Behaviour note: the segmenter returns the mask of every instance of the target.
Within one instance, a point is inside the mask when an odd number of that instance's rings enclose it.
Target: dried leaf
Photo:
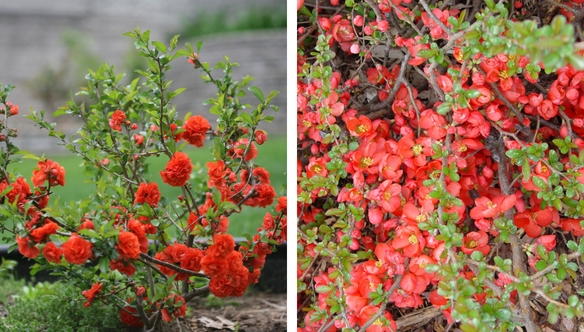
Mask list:
[[[221,316],[217,316],[216,319],[218,320],[214,320],[210,318],[203,316],[198,319],[199,323],[200,322],[206,327],[208,327],[218,329],[224,329],[235,330],[235,323]]]

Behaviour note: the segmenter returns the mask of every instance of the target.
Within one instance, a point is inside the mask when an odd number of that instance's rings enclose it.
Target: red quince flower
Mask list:
[[[80,237],[76,233],[72,233],[69,239],[62,246],[64,253],[65,260],[72,264],[84,264],[92,255],[92,250],[93,244],[90,242]]]
[[[418,228],[414,226],[407,225],[397,226],[394,240],[390,243],[392,247],[397,250],[401,249],[406,257],[412,257],[416,256],[420,254],[424,248],[426,242],[424,237]]]
[[[541,233],[542,227],[547,226],[553,222],[554,218],[554,208],[548,207],[543,210],[533,210],[517,213],[514,217],[514,224],[519,228],[523,228],[528,236],[532,238],[538,237]]]
[[[116,131],[121,131],[122,130],[121,125],[125,123],[126,116],[124,112],[120,110],[115,110],[117,111],[114,111],[110,119],[109,120],[109,124],[112,129]]]
[[[118,237],[118,244],[116,248],[121,258],[126,260],[133,259],[138,259],[140,255],[141,250],[140,249],[140,244],[138,238],[134,233],[128,232],[121,232]]]
[[[206,165],[208,169],[208,173],[209,177],[208,186],[209,188],[216,187],[221,187],[225,182],[226,177],[227,173],[225,162],[223,160],[219,160],[215,162],[208,162]]]
[[[261,145],[267,141],[267,133],[263,130],[256,130],[255,134],[255,141],[259,144],[257,145]]]
[[[477,108],[490,102],[492,98],[492,94],[490,88],[488,88],[482,85],[473,85],[468,88],[470,90],[476,90],[479,92],[479,96],[476,98],[470,100],[470,103],[473,108],[474,109],[478,109]]]
[[[162,178],[164,182],[172,186],[183,186],[190,179],[190,175],[193,167],[190,159],[187,154],[179,151],[175,153],[171,159],[167,164],[164,170],[160,172]]]
[[[545,247],[548,252],[552,250],[556,245],[556,236],[555,234],[552,234],[548,235],[542,235],[536,239],[535,243],[538,245],[541,245]]]
[[[515,205],[517,198],[514,194],[509,196],[498,196],[491,200],[487,197],[480,197],[475,200],[476,206],[470,210],[470,215],[472,219],[478,220],[484,218],[492,218],[497,216],[500,214],[505,212]]]
[[[161,311],[162,315],[162,319],[166,322],[170,322],[174,318],[182,317],[186,316],[186,302],[184,298],[176,294],[170,294],[167,298],[163,299],[168,302],[168,301],[172,302],[171,306],[164,307]]]
[[[188,143],[197,147],[203,147],[207,131],[211,129],[209,122],[203,117],[199,115],[189,117],[183,126],[184,131],[181,137],[188,142]]]
[[[117,270],[121,273],[122,273],[128,276],[132,276],[135,272],[136,268],[131,262],[123,260],[111,260],[109,264],[110,268],[111,271]]]
[[[506,106],[499,100],[495,100],[489,104],[485,110],[486,115],[488,119],[495,122],[499,121],[504,117]]]
[[[6,106],[9,107],[9,112],[11,116],[13,115],[17,115],[19,113],[19,109],[18,105],[15,105],[10,102],[6,102]]]
[[[547,100],[544,100],[540,106],[536,108],[539,115],[546,120],[550,120],[552,118],[557,115],[557,105],[554,105],[550,100],[546,99]]]
[[[48,261],[53,263],[60,264],[61,262],[61,257],[63,254],[63,250],[55,245],[53,242],[50,242],[46,243],[42,251],[44,256],[47,260]]]
[[[39,255],[40,251],[35,245],[33,241],[30,241],[29,237],[26,237],[22,238],[17,235],[15,239],[18,244],[18,248],[20,253],[24,256],[31,259],[34,259]]]
[[[401,186],[388,180],[384,180],[377,188],[370,191],[368,198],[372,200],[377,202],[382,209],[386,212],[393,212],[400,208],[401,204],[401,200],[400,196],[401,192]]]
[[[59,227],[56,223],[53,222],[48,219],[46,219],[45,224],[42,226],[37,228],[32,231],[31,230],[30,236],[34,242],[39,243],[44,241],[51,235],[56,233]]]
[[[447,304],[448,303],[448,299],[438,294],[438,290],[434,290],[430,293],[429,300],[435,307],[440,307]]]
[[[425,291],[426,287],[430,284],[430,279],[423,275],[417,275],[409,272],[404,273],[401,281],[400,282],[400,288],[404,291],[409,293],[420,294]]]
[[[408,165],[410,168],[414,168],[424,166],[427,164],[427,157],[425,151],[425,144],[421,144],[421,140],[420,138],[416,141],[409,137],[402,137],[398,142],[399,151],[398,155],[402,157],[404,161],[404,164]]]
[[[410,261],[408,268],[414,275],[423,277],[429,280],[434,277],[435,273],[428,273],[424,268],[429,264],[434,264],[437,262],[428,255],[422,254],[412,258]],[[427,240],[427,242],[427,247],[429,244]]]
[[[382,326],[381,320],[377,320],[370,326],[366,330],[366,332],[390,332],[397,331],[397,327],[396,323],[391,315],[388,311],[385,311],[383,315],[390,322],[390,326]],[[375,314],[380,310],[380,308],[372,305],[368,305],[361,310],[358,316],[358,322],[361,327]]]
[[[87,219],[84,219],[82,223],[80,225],[78,229],[78,231],[81,231],[83,229],[89,229],[93,230],[95,228],[94,224],[91,220]]]
[[[126,325],[134,327],[139,328],[144,326],[144,324],[136,312],[135,308],[130,306],[126,306],[124,309],[120,309],[120,318],[122,323]],[[128,303],[129,302],[133,299],[128,299]]]
[[[362,171],[371,174],[377,174],[379,170],[379,163],[382,159],[387,153],[384,145],[382,141],[369,141],[369,142],[361,144],[358,149],[353,152],[350,156],[351,163],[352,164],[348,165],[353,167],[353,169]]]
[[[335,23],[332,29],[332,35],[335,40],[339,43],[343,51],[348,52],[355,39],[355,33],[353,29],[351,21],[346,19],[342,19]]]
[[[448,76],[444,75],[438,75],[436,78],[438,85],[443,91],[447,93],[452,91],[452,81]]]
[[[399,156],[395,155],[386,154],[379,162],[379,172],[384,178],[393,182],[398,182],[403,174],[403,170],[401,169],[402,165],[402,160]]]
[[[566,218],[561,220],[561,225],[562,229],[568,232],[570,232],[575,236],[584,236],[584,229],[581,224],[582,220],[570,218]]]
[[[461,247],[461,251],[468,255],[475,251],[479,251],[483,253],[483,255],[487,255],[490,251],[490,247],[488,244],[488,237],[487,233],[483,231],[477,232],[470,232],[464,236],[463,240],[463,244]]]
[[[362,115],[357,118],[353,117],[348,118],[346,121],[347,128],[352,136],[361,137],[359,138],[365,137],[373,133],[373,128],[372,123],[370,119],[364,115]]]
[[[101,283],[94,283],[92,287],[88,290],[84,290],[81,294],[88,300],[84,303],[84,307],[88,308],[91,304],[97,294],[101,292],[103,284]]]
[[[152,207],[157,207],[161,197],[161,194],[158,188],[158,185],[155,181],[150,183],[141,183],[139,186],[135,196],[134,204],[142,204],[146,203]]]
[[[55,186],[59,185],[64,186],[65,184],[65,169],[60,165],[58,163],[48,159],[38,162],[37,166],[33,172],[32,180],[34,187],[39,187],[43,185],[46,180],[48,180],[51,186]]]

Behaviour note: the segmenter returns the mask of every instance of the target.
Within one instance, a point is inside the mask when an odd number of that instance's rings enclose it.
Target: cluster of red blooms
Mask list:
[[[515,209],[514,224],[549,251],[555,247],[555,235],[544,235],[546,227],[559,228],[576,236],[584,235],[580,219],[564,217],[555,207],[541,208],[542,199],[536,194],[542,190],[533,183],[535,176],[547,183],[553,172],[548,165],[548,154],[538,161],[511,170],[520,175],[523,167],[529,167],[530,179],[512,182],[512,193],[505,196],[496,180],[500,165],[485,143],[495,124],[502,130],[522,138],[521,128],[535,128],[530,119],[537,117],[549,121],[563,116],[558,127],[538,123],[534,141],[521,142],[505,139],[506,150],[517,149],[575,133],[573,141],[581,151],[584,147],[584,102],[584,73],[567,66],[557,71],[548,93],[527,92],[526,82],[539,82],[526,68],[529,61],[528,57],[500,54],[492,58],[477,55],[474,66],[462,66],[461,48],[455,47],[452,67],[463,71],[463,88],[480,92],[469,101],[470,107],[452,109],[452,122],[436,111],[440,103],[427,106],[420,101],[415,87],[401,84],[390,106],[392,119],[371,119],[348,106],[357,96],[351,95],[351,88],[363,85],[376,86],[378,101],[387,99],[401,70],[399,64],[389,68],[379,64],[365,70],[368,85],[357,78],[343,79],[340,72],[334,72],[330,81],[332,92],[316,104],[309,102],[322,93],[322,81],[314,78],[297,82],[299,148],[310,151],[311,157],[305,162],[297,161],[297,177],[328,177],[327,164],[334,158],[328,152],[332,145],[323,142],[322,129],[341,121],[349,134],[359,143],[358,148],[339,157],[345,162],[351,184],[341,188],[335,198],[340,203],[352,204],[365,210],[365,219],[356,221],[351,229],[349,249],[372,250],[376,258],[352,265],[350,282],[346,281],[342,290],[348,307],[346,320],[353,326],[367,322],[380,308],[373,303],[371,295],[380,285],[385,292],[392,287],[397,274],[403,276],[388,301],[399,308],[418,308],[427,300],[439,307],[447,301],[435,291],[440,277],[425,270],[426,265],[444,261],[445,243],[417,226],[437,211],[439,201],[428,194],[434,189],[423,184],[427,180],[438,180],[444,166],[456,164],[459,180],[445,177],[447,193],[462,201],[462,206],[448,204],[442,208],[444,212],[457,215],[458,225],[470,221],[472,231],[465,233],[462,246],[454,249],[469,255],[477,250],[486,255],[492,250],[488,242],[500,234],[493,222],[510,209]],[[358,54],[364,50],[356,37],[359,32],[370,36],[375,30],[385,31],[389,22],[374,20],[365,23],[363,17],[356,15],[351,20],[339,14],[330,18],[323,15],[317,20],[324,32],[348,54]],[[395,9],[399,19],[421,20],[434,40],[450,38],[441,26],[425,12],[417,17],[399,1],[383,0],[378,4],[382,13]],[[420,66],[427,61],[417,54],[422,49],[430,49],[430,43],[421,44],[421,36],[406,39],[397,35],[396,44],[407,48],[410,55],[409,66]],[[308,224],[320,219],[324,213],[319,206],[298,205],[301,222]],[[446,165],[439,159],[433,159],[435,144],[443,145],[447,135],[452,135],[451,150]],[[314,277],[314,288],[338,283],[339,274],[329,269]],[[447,94],[453,92],[453,78],[436,70],[434,74],[440,89]],[[339,290],[334,288],[329,291],[319,293],[315,305],[322,310],[329,310],[333,302],[328,301],[332,293],[339,297]],[[562,155],[559,160],[579,183],[584,183],[584,169],[572,167],[568,155]],[[323,319],[315,319],[315,310],[305,315],[305,331],[316,331],[326,323]],[[433,13],[443,25],[451,28],[448,17],[457,17],[459,11],[434,9]],[[388,312],[384,313],[394,326],[382,327],[378,319],[367,331],[395,331],[395,324]],[[304,254],[316,258],[315,245],[299,239],[305,246]],[[318,187],[310,193],[313,201],[329,192]],[[340,319],[330,327],[329,331],[349,327]],[[532,267],[540,257],[535,253],[528,261]],[[306,61],[304,57],[298,56],[299,73]],[[504,285],[511,282],[499,274],[499,284]],[[518,116],[507,106],[508,102],[521,112]],[[470,270],[460,277],[471,279],[475,277]],[[345,233],[336,229],[336,238],[340,240]],[[429,77],[430,65],[422,68]],[[495,85],[502,97],[498,97],[491,84]],[[422,294],[434,289],[426,300]],[[299,276],[307,273],[298,265]],[[308,29],[299,28],[299,35],[306,33]]]
[[[52,220],[44,217],[40,211],[48,205],[49,195],[42,195],[46,180],[50,186],[65,185],[65,169],[57,163],[47,159],[38,162],[37,167],[33,172],[32,181],[36,191],[34,196],[26,180],[22,176],[9,184],[5,178],[0,184],[0,192],[8,190],[2,200],[17,206],[21,212],[31,218],[25,224],[26,233],[16,234],[16,240],[19,250],[24,257],[35,258],[40,254],[39,244],[44,244],[43,253],[48,261],[60,263],[63,254],[67,261],[74,264],[83,264],[91,255],[91,243],[77,237],[72,237],[59,248],[53,242],[49,241],[49,236],[56,233],[60,229],[59,225]],[[26,212],[24,206],[29,206]]]
[[[188,280],[192,275],[206,275],[209,279],[209,290],[218,297],[241,296],[250,284],[257,282],[267,254],[271,253],[270,245],[261,242],[258,234],[254,239],[255,245],[250,250],[250,243],[242,244],[237,251],[232,235],[225,234],[229,225],[229,219],[221,214],[216,222],[210,222],[204,217],[208,209],[217,209],[209,192],[204,204],[189,214],[187,222],[192,234],[206,235],[213,234],[213,243],[206,249],[191,248],[179,242],[169,245],[155,255],[159,270],[167,276],[175,276],[176,281]],[[19,251],[25,256],[33,259],[42,254],[48,262],[60,264],[63,256],[68,263],[83,265],[90,259],[94,260],[93,243],[72,231],[66,242],[58,246],[48,238],[62,229],[55,219],[45,218],[41,210],[48,205],[47,186],[65,186],[65,169],[57,163],[47,159],[40,161],[33,173],[32,182],[35,187],[35,198],[25,179],[21,177],[9,184],[5,179],[0,184],[0,191],[8,191],[2,200],[15,204],[31,219],[26,222],[26,236],[22,234],[16,236]],[[95,229],[93,220],[111,220],[119,232],[117,236],[114,255],[110,259],[110,268],[131,277],[136,271],[135,261],[148,252],[148,234],[154,234],[158,231],[147,216],[135,216],[127,210],[132,207],[112,206],[109,211],[85,216],[76,232]],[[223,201],[237,202],[244,198],[243,205],[267,207],[277,198],[274,189],[270,184],[270,174],[263,168],[257,166],[249,171],[243,169],[238,177],[223,160],[207,163],[209,177],[208,186],[220,190]],[[190,179],[193,166],[188,154],[176,151],[160,174],[163,182],[172,186],[185,186]],[[171,127],[175,141],[183,140],[198,147],[203,146],[205,135],[211,128],[207,120],[200,116],[191,116],[177,135],[177,126]],[[175,294],[171,294],[166,298],[148,306],[161,308],[162,318],[167,321],[186,315],[186,300]],[[143,204],[157,210],[161,197],[157,182],[153,182],[140,183],[134,195],[133,205],[138,208]],[[254,142],[244,138],[231,145],[230,153],[232,157],[250,161],[258,155]],[[286,218],[280,215],[278,235],[273,216],[269,212],[264,219],[265,233],[272,239],[282,242],[286,239]],[[109,123],[113,130],[120,131],[124,124],[134,131],[138,126],[127,121],[125,113],[117,109],[111,116]],[[134,307],[128,306],[120,311],[122,322],[137,327],[144,325],[137,316]],[[84,306],[88,307],[103,292],[104,284],[96,281],[91,288],[81,292],[86,299]],[[276,212],[286,213],[286,197],[279,197]],[[259,145],[266,141],[266,133],[258,129],[255,133],[255,140]],[[137,145],[144,144],[144,136],[134,134],[134,140]],[[28,211],[24,209],[33,198],[36,202]],[[144,290],[135,294],[143,299]]]
[[[203,147],[207,132],[212,128],[207,119],[199,115],[189,117],[181,128],[181,133],[175,134],[178,128],[176,124],[172,124],[171,127],[173,138],[177,142],[184,139],[188,143],[197,147]],[[127,120],[126,119],[126,114],[121,110],[115,110],[112,114],[109,120],[109,126],[116,131],[122,131],[122,125],[130,126],[128,127],[133,130],[138,129],[138,125]],[[135,145],[144,145],[144,136],[138,134],[134,134],[133,137]],[[153,131],[160,130],[157,126],[153,125],[149,128]]]

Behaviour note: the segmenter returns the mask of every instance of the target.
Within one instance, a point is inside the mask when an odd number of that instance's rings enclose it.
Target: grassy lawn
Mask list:
[[[51,197],[50,205],[54,203],[59,197],[59,204],[65,204],[89,197],[94,190],[93,184],[89,183],[90,176],[84,174],[84,168],[80,166],[82,162],[81,157],[70,155],[46,155],[46,157],[55,161],[62,165],[66,171],[66,186],[53,188],[54,193]],[[256,162],[271,173],[271,183],[279,196],[285,193],[284,188],[286,180],[286,136],[271,136],[264,144],[258,147],[259,152]],[[263,217],[269,209],[253,208],[244,207],[242,213],[230,216],[230,222],[229,233],[235,236],[241,236],[246,233],[253,234],[262,223]],[[168,159],[164,157],[157,158],[153,157],[150,160],[149,174],[145,177],[158,183],[162,196],[174,199],[181,194],[180,188],[170,186],[162,182],[159,171],[163,169]],[[189,154],[195,167],[204,168],[206,163],[211,160],[210,142],[207,142],[205,147],[200,149],[194,148],[187,148],[183,151]],[[33,169],[37,161],[26,159],[22,163],[11,165],[13,170],[25,176],[30,184]]]

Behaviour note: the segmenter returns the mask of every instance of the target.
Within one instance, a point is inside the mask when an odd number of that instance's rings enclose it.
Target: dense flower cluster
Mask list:
[[[479,313],[484,303],[500,305],[521,315],[515,304],[524,306],[528,292],[517,292],[521,275],[532,275],[551,265],[550,251],[556,248],[557,234],[574,239],[584,234],[584,211],[577,206],[584,192],[581,152],[584,146],[584,72],[568,63],[543,78],[543,67],[550,66],[549,58],[538,64],[513,49],[501,47],[487,57],[492,39],[505,37],[517,44],[512,31],[502,27],[492,37],[486,33],[468,42],[475,31],[471,25],[461,27],[465,18],[459,9],[432,7],[425,3],[416,9],[409,1],[381,1],[376,2],[330,1],[334,9],[307,10],[299,4],[299,40],[297,93],[299,254],[298,271],[300,282],[298,302],[300,331],[329,331],[366,326],[366,331],[396,331],[395,313],[431,305],[442,308],[448,321],[475,325],[462,307],[476,302]],[[577,305],[558,303],[548,293],[545,300],[566,309]],[[499,262],[508,259],[516,270],[503,270]],[[388,45],[384,52],[379,52],[375,44]],[[461,296],[463,285],[472,290]],[[581,56],[571,50],[570,57]],[[532,269],[518,269],[527,264]]]

